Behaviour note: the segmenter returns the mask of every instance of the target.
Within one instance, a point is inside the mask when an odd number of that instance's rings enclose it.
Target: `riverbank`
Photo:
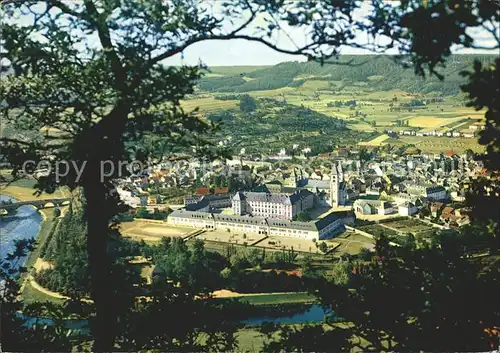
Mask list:
[[[45,295],[41,296],[37,289],[32,286],[29,279],[32,274],[33,268],[37,260],[40,256],[41,249],[59,222],[59,219],[54,217],[54,209],[45,209],[37,211],[42,215],[42,220],[38,234],[35,238],[35,249],[29,253],[24,264],[28,271],[21,277],[21,297],[26,304],[41,300],[43,297],[43,301],[47,300],[52,301],[57,298]],[[55,302],[59,303],[63,302],[60,300]]]
[[[54,217],[54,209],[43,209],[38,211],[42,217],[42,222],[38,234],[35,238],[36,243],[35,249],[29,253],[24,266],[29,270],[33,267],[37,259],[39,258],[41,249],[43,245],[49,238],[50,234],[58,223],[59,219]]]
[[[35,238],[35,248],[30,252],[27,255],[23,265],[28,271],[21,276],[20,281],[21,285],[20,292],[21,297],[26,304],[38,301],[49,301],[60,304],[64,301],[45,294],[36,289],[36,287],[32,286],[29,280],[34,266],[37,260],[40,256],[41,250],[60,220],[55,217],[54,209],[49,208],[35,211],[41,216],[41,221],[37,231],[30,236]],[[68,197],[67,196],[68,193],[61,189],[56,190],[53,194],[43,193],[39,195],[35,195],[35,191],[34,187],[37,181],[29,179],[21,179],[8,184],[0,185],[0,194],[20,202],[26,201]]]

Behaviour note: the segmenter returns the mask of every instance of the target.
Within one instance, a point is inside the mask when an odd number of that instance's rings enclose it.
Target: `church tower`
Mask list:
[[[339,182],[343,182],[344,180],[344,178],[342,166],[340,161],[338,161],[337,169],[338,181]]]
[[[335,165],[332,169],[330,180],[330,198],[331,206],[336,209],[339,205],[339,198],[340,194],[339,185],[340,184],[339,179]]]

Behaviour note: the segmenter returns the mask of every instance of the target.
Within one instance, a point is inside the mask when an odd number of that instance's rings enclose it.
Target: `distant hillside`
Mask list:
[[[211,73],[221,75],[227,76],[230,75],[247,75],[251,72],[268,68],[273,66],[213,66],[209,68],[209,69]]]
[[[438,71],[445,76],[445,80],[441,81],[434,77],[424,79],[415,76],[413,69],[406,69],[391,56],[343,56],[339,61],[345,63],[351,61],[351,66],[330,64],[321,65],[314,62],[286,62],[270,67],[264,67],[254,70],[247,69],[245,70],[229,67],[212,68],[212,72],[219,75],[215,77],[204,77],[199,82],[199,90],[211,92],[242,92],[273,89],[284,87],[299,87],[306,81],[311,80],[334,81],[338,84],[341,80],[343,85],[368,85],[379,90],[399,89],[413,93],[426,93],[436,91],[446,95],[458,94],[460,85],[466,81],[459,75],[460,71],[471,69],[473,61],[477,58],[483,62],[490,62],[494,56],[488,55],[454,55],[449,60],[446,66]]]

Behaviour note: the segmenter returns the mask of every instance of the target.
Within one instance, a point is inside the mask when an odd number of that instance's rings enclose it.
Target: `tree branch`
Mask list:
[[[56,7],[61,11],[66,14],[88,21],[90,21],[89,17],[83,12],[78,12],[70,8],[70,7],[58,0],[46,0],[47,4],[53,6],[51,7]]]
[[[125,75],[121,61],[116,52],[111,40],[110,32],[106,22],[106,19],[101,16],[97,10],[92,0],[85,0],[84,3],[86,8],[89,13],[90,20],[96,27],[101,44],[103,46],[104,52],[106,56],[111,63],[113,71],[115,75],[116,82],[115,83],[116,87],[115,88],[121,91],[125,88]]]
[[[484,21],[481,25],[485,30],[491,34],[496,41],[498,45],[494,49],[498,48],[500,45],[500,29],[497,27],[492,23],[492,27],[487,26],[485,22]]]

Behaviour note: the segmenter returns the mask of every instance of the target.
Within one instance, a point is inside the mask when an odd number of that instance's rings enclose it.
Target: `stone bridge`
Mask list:
[[[69,198],[57,198],[55,199],[48,199],[38,200],[24,201],[4,204],[0,204],[0,213],[11,213],[18,209],[19,207],[28,205],[38,209],[50,208],[64,206],[69,204],[71,199]]]

